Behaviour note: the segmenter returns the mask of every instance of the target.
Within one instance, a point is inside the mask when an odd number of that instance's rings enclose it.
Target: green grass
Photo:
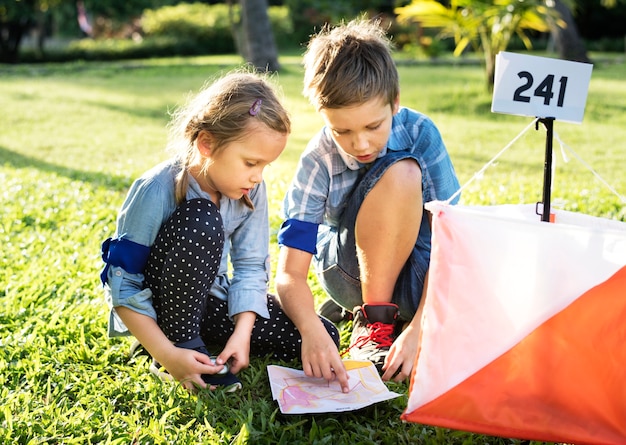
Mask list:
[[[168,112],[211,77],[240,63],[237,57],[204,57],[104,64],[96,63],[0,67],[0,176],[2,203],[0,218],[0,401],[0,442],[29,444],[146,443],[329,443],[512,444],[521,442],[402,422],[398,419],[407,403],[405,396],[352,413],[285,417],[271,397],[265,369],[267,360],[256,360],[241,374],[245,389],[235,396],[204,392],[194,397],[174,385],[161,383],[147,373],[146,357],[128,357],[129,339],[107,339],[105,334],[107,313],[98,280],[100,242],[113,233],[117,211],[133,178],[167,156],[163,150]],[[463,185],[533,119],[492,114],[479,66],[401,66],[402,103],[426,112],[438,123]],[[578,125],[556,122],[555,128],[562,140],[622,194],[626,194],[626,179],[622,173],[626,156],[626,86],[623,63],[594,66],[584,123]],[[534,202],[541,200],[545,131],[531,129],[463,193],[462,202],[474,204]],[[278,230],[280,202],[302,148],[321,122],[300,94],[302,73],[296,56],[280,59],[286,69],[277,77],[295,124],[285,154],[265,172],[270,188],[272,231]],[[625,221],[625,205],[574,158],[567,164],[557,154],[553,198],[562,208]],[[407,384],[390,384],[390,389],[406,394]],[[324,298],[316,285],[319,302]],[[272,253],[277,249],[273,238]]]

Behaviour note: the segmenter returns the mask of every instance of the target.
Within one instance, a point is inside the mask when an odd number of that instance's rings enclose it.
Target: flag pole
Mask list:
[[[544,175],[542,205],[541,221],[546,222],[550,222],[550,207],[552,172],[552,159],[553,137],[553,126],[555,118],[551,117],[541,118],[537,119],[536,130],[540,121],[545,127],[547,132],[546,135],[545,156],[544,167]],[[536,214],[540,214],[537,210]],[[539,204],[538,202],[537,209]]]

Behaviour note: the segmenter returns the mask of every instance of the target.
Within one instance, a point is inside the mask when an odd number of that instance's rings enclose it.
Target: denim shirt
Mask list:
[[[328,128],[324,127],[311,140],[299,161],[296,173],[283,201],[283,216],[285,221],[278,235],[279,244],[315,253],[315,239],[318,246],[325,244],[336,229],[342,216],[349,197],[359,176],[359,170],[363,165],[345,155],[334,141]],[[449,155],[439,132],[430,118],[414,110],[401,106],[399,110],[393,117],[391,132],[385,150],[381,151],[380,157],[391,151],[405,151],[416,155],[422,174],[423,203],[448,199],[458,190],[460,186]],[[422,224],[416,245],[426,249],[430,249],[430,230],[427,224]],[[457,196],[453,203],[459,201]]]
[[[269,228],[266,184],[262,182],[251,191],[249,196],[255,207],[252,211],[243,202],[222,196],[219,205],[224,227],[224,249],[218,274],[209,294],[228,302],[230,317],[242,312],[251,311],[265,318],[270,318],[267,306],[267,289],[269,278]],[[144,246],[152,246],[163,223],[172,215],[176,208],[174,182],[181,166],[174,160],[169,160],[158,165],[144,174],[132,184],[118,216],[116,238],[124,238]],[[115,311],[115,307],[124,306],[156,320],[156,313],[152,305],[152,291],[144,286],[144,277],[142,273],[130,273],[118,266],[109,266],[106,276],[105,298],[110,308],[109,326],[108,333],[110,337],[131,335]],[[197,198],[211,199],[209,195],[201,189],[195,179],[190,175],[186,200]],[[229,274],[229,261],[232,267]]]

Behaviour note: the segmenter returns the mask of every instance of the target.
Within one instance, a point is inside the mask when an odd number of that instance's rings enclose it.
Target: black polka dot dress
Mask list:
[[[183,343],[200,336],[207,345],[223,347],[233,332],[234,325],[228,314],[228,302],[211,295],[210,291],[218,273],[225,241],[222,218],[216,205],[208,199],[193,199],[182,203],[162,226],[152,247],[145,272],[145,285],[151,289],[153,294],[153,305],[157,314],[157,322],[164,333],[173,343]],[[271,355],[277,359],[288,361],[301,358],[301,337],[295,326],[284,313],[273,295],[268,294],[267,299],[269,318],[257,317],[251,337],[251,354],[257,356]],[[328,320],[322,319],[324,325],[335,341],[339,345],[339,335],[335,326]]]

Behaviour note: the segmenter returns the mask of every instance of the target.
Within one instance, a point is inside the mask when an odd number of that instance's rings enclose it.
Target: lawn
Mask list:
[[[101,267],[100,242],[114,232],[117,211],[133,178],[167,156],[164,150],[168,114],[206,81],[240,63],[236,57],[203,57],[116,63],[76,63],[65,65],[0,66],[0,175],[3,211],[0,215],[0,401],[0,443],[43,444],[214,443],[451,444],[514,444],[523,442],[400,422],[407,396],[351,413],[307,416],[284,416],[271,398],[265,367],[269,360],[255,360],[241,375],[245,388],[237,395],[203,392],[194,397],[175,385],[162,383],[148,373],[146,356],[129,357],[130,338],[109,340],[106,336],[107,313],[97,276]],[[556,207],[626,221],[626,204],[590,171],[589,166],[621,195],[626,194],[626,178],[623,173],[626,156],[626,87],[623,62],[594,65],[585,116],[581,125],[556,122],[555,130],[566,146],[569,163],[561,154],[560,144],[555,140],[555,167],[552,200]],[[533,119],[490,113],[491,98],[485,89],[480,66],[404,64],[399,67],[402,81],[401,103],[429,114],[440,128],[462,184],[467,184],[489,160],[518,135]],[[527,132],[478,179],[470,182],[463,192],[463,204],[533,203],[541,200],[546,132],[541,127]],[[300,94],[302,74],[298,57],[281,58],[284,68],[276,78],[295,124],[285,153],[266,172],[270,193],[272,234],[278,230],[281,200],[301,151],[321,122]],[[388,384],[391,390],[407,394],[407,384]],[[277,248],[274,235],[271,246],[274,259]],[[319,304],[325,298],[315,286]]]

